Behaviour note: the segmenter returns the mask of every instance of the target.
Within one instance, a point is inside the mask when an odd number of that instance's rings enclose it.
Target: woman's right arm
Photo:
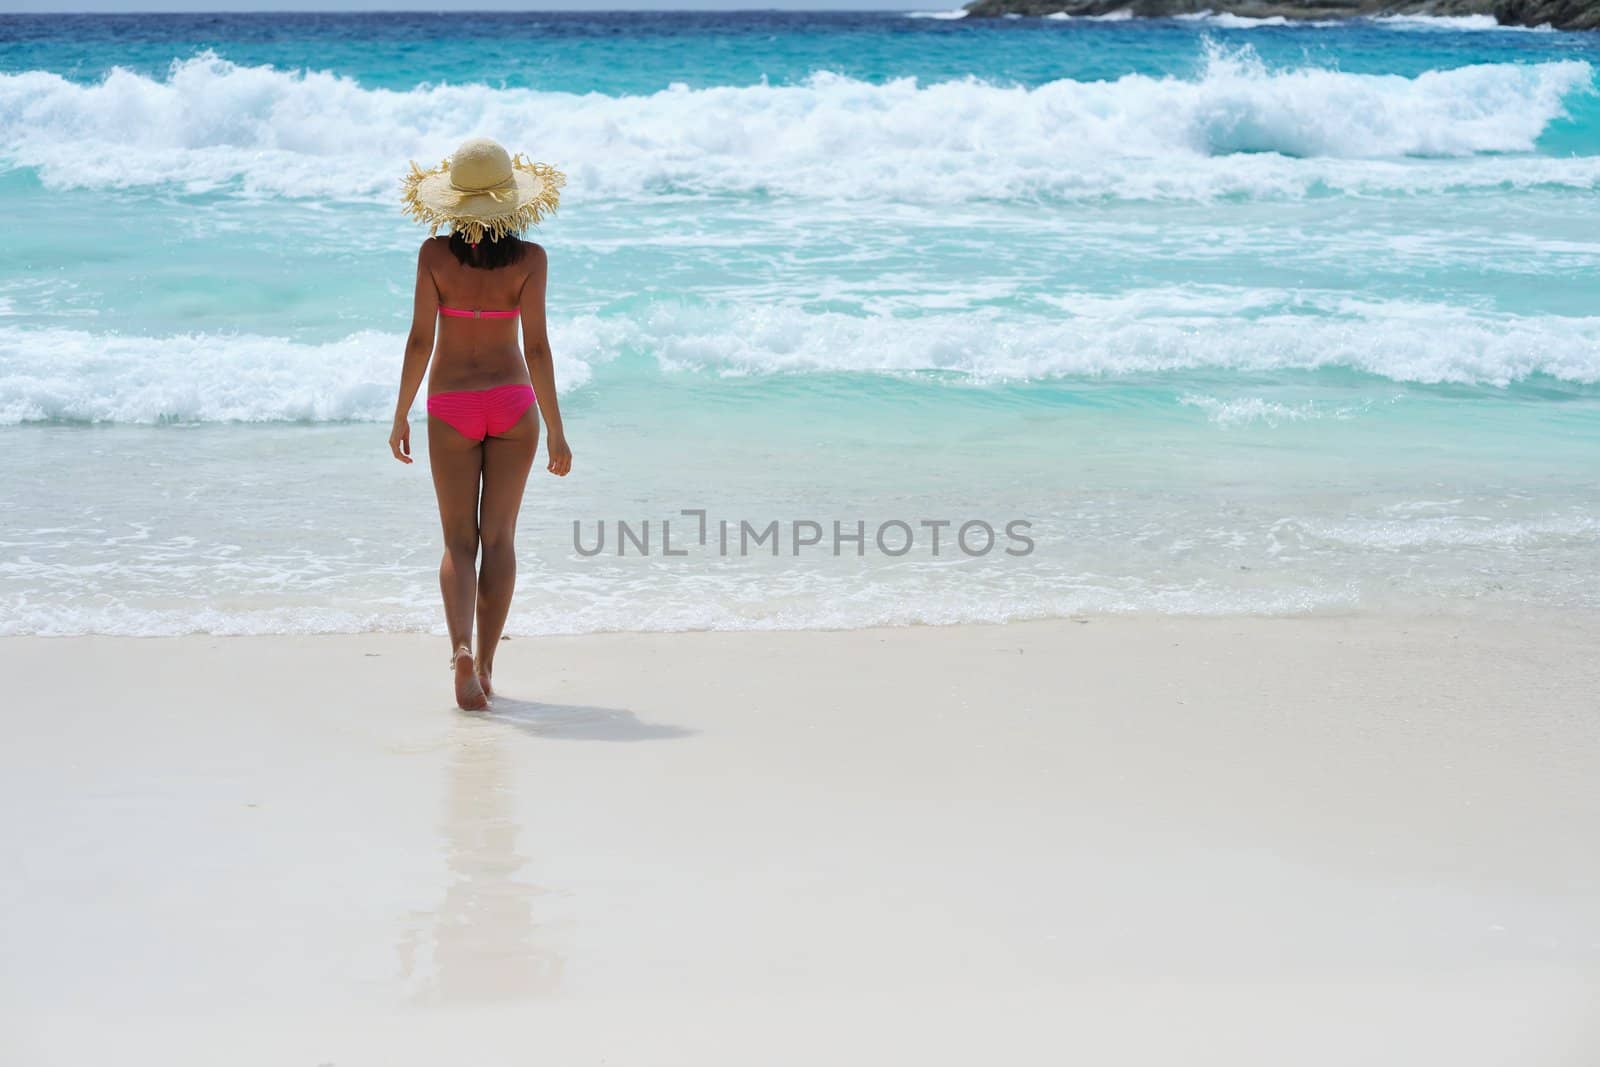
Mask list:
[[[401,379],[390,443],[395,458],[405,463],[412,463],[408,415],[423,381],[434,347],[439,303],[437,289],[427,264],[430,241],[425,241],[419,250],[414,298],[413,319],[406,343]]]
[[[526,360],[539,408],[547,429],[548,471],[558,476],[565,476],[571,469],[571,452],[565,437],[554,380],[553,355],[547,334],[545,307],[548,267],[547,255],[542,246],[534,244],[529,247],[533,266],[525,281],[520,301]]]

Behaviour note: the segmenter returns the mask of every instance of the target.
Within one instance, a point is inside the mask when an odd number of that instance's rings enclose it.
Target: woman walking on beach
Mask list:
[[[557,401],[545,316],[546,250],[517,236],[557,207],[564,176],[550,166],[511,156],[495,141],[477,138],[464,142],[450,159],[425,172],[414,163],[404,181],[405,212],[436,231],[449,225],[448,237],[429,236],[419,251],[413,312],[390,443],[395,459],[412,463],[408,415],[428,366],[428,450],[445,542],[440,575],[458,706],[471,710],[487,708],[494,660],[515,585],[514,533],[522,496],[538,445],[540,413],[548,430],[548,472],[565,477],[572,464]],[[473,652],[474,614],[477,622],[477,656]],[[526,355],[517,347],[520,322]]]

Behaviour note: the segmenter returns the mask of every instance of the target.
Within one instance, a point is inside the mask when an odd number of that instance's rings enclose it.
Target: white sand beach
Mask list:
[[[1558,32],[1599,1],[1364,0],[1405,17],[1324,19],[1333,0],[981,0],[1016,18],[936,17],[869,3],[569,5],[253,0],[0,0],[0,502],[0,1067],[1600,1067],[1600,32]],[[453,696],[444,595],[501,633],[492,709],[463,713]]]
[[[9,1064],[928,1064],[1593,1064],[1600,1056],[1600,731],[1594,625],[1568,618],[1510,626],[1469,618],[1101,619],[1011,625],[839,632],[607,635],[505,642],[491,714],[453,709],[443,638],[402,635],[228,638],[0,640],[7,678],[0,892],[0,1061]]]

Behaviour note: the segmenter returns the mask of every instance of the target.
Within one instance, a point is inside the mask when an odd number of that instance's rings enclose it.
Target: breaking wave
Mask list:
[[[1366,167],[1440,160],[1519,164],[1519,170],[1486,174],[1490,183],[1595,185],[1594,157],[1493,158],[1532,151],[1575,98],[1594,93],[1593,71],[1587,62],[1491,63],[1428,71],[1415,77],[1349,73],[1317,67],[1271,69],[1248,48],[1226,49],[1208,41],[1193,78],[1129,75],[1110,81],[1056,80],[1030,89],[968,77],[930,84],[906,77],[878,84],[822,71],[797,84],[700,88],[675,85],[649,95],[578,94],[468,85],[425,85],[406,91],[370,89],[335,73],[237,65],[211,53],[176,62],[161,80],[118,68],[97,84],[79,84],[44,70],[0,75],[0,167],[32,169],[49,186],[63,188],[171,187],[183,192],[360,201],[391,198],[408,158],[431,164],[451,151],[464,128],[483,132],[563,167],[570,174],[569,197],[750,194],[928,200],[1094,196],[1197,196],[1258,192],[1268,196],[1319,182],[1360,187]],[[1414,166],[1372,179],[1406,186]],[[1284,175],[1284,164],[1312,164],[1309,172]],[[1183,178],[1163,185],[1161,162]]]

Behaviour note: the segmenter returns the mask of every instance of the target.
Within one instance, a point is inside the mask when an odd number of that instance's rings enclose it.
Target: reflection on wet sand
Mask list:
[[[564,958],[541,939],[551,932],[533,920],[534,901],[545,891],[517,878],[527,859],[518,849],[519,824],[515,811],[513,784],[501,726],[482,717],[462,715],[454,726],[444,829],[451,882],[433,918],[432,973],[424,976],[416,997],[429,1003],[453,1003],[504,1000],[554,992],[560,982]]]

